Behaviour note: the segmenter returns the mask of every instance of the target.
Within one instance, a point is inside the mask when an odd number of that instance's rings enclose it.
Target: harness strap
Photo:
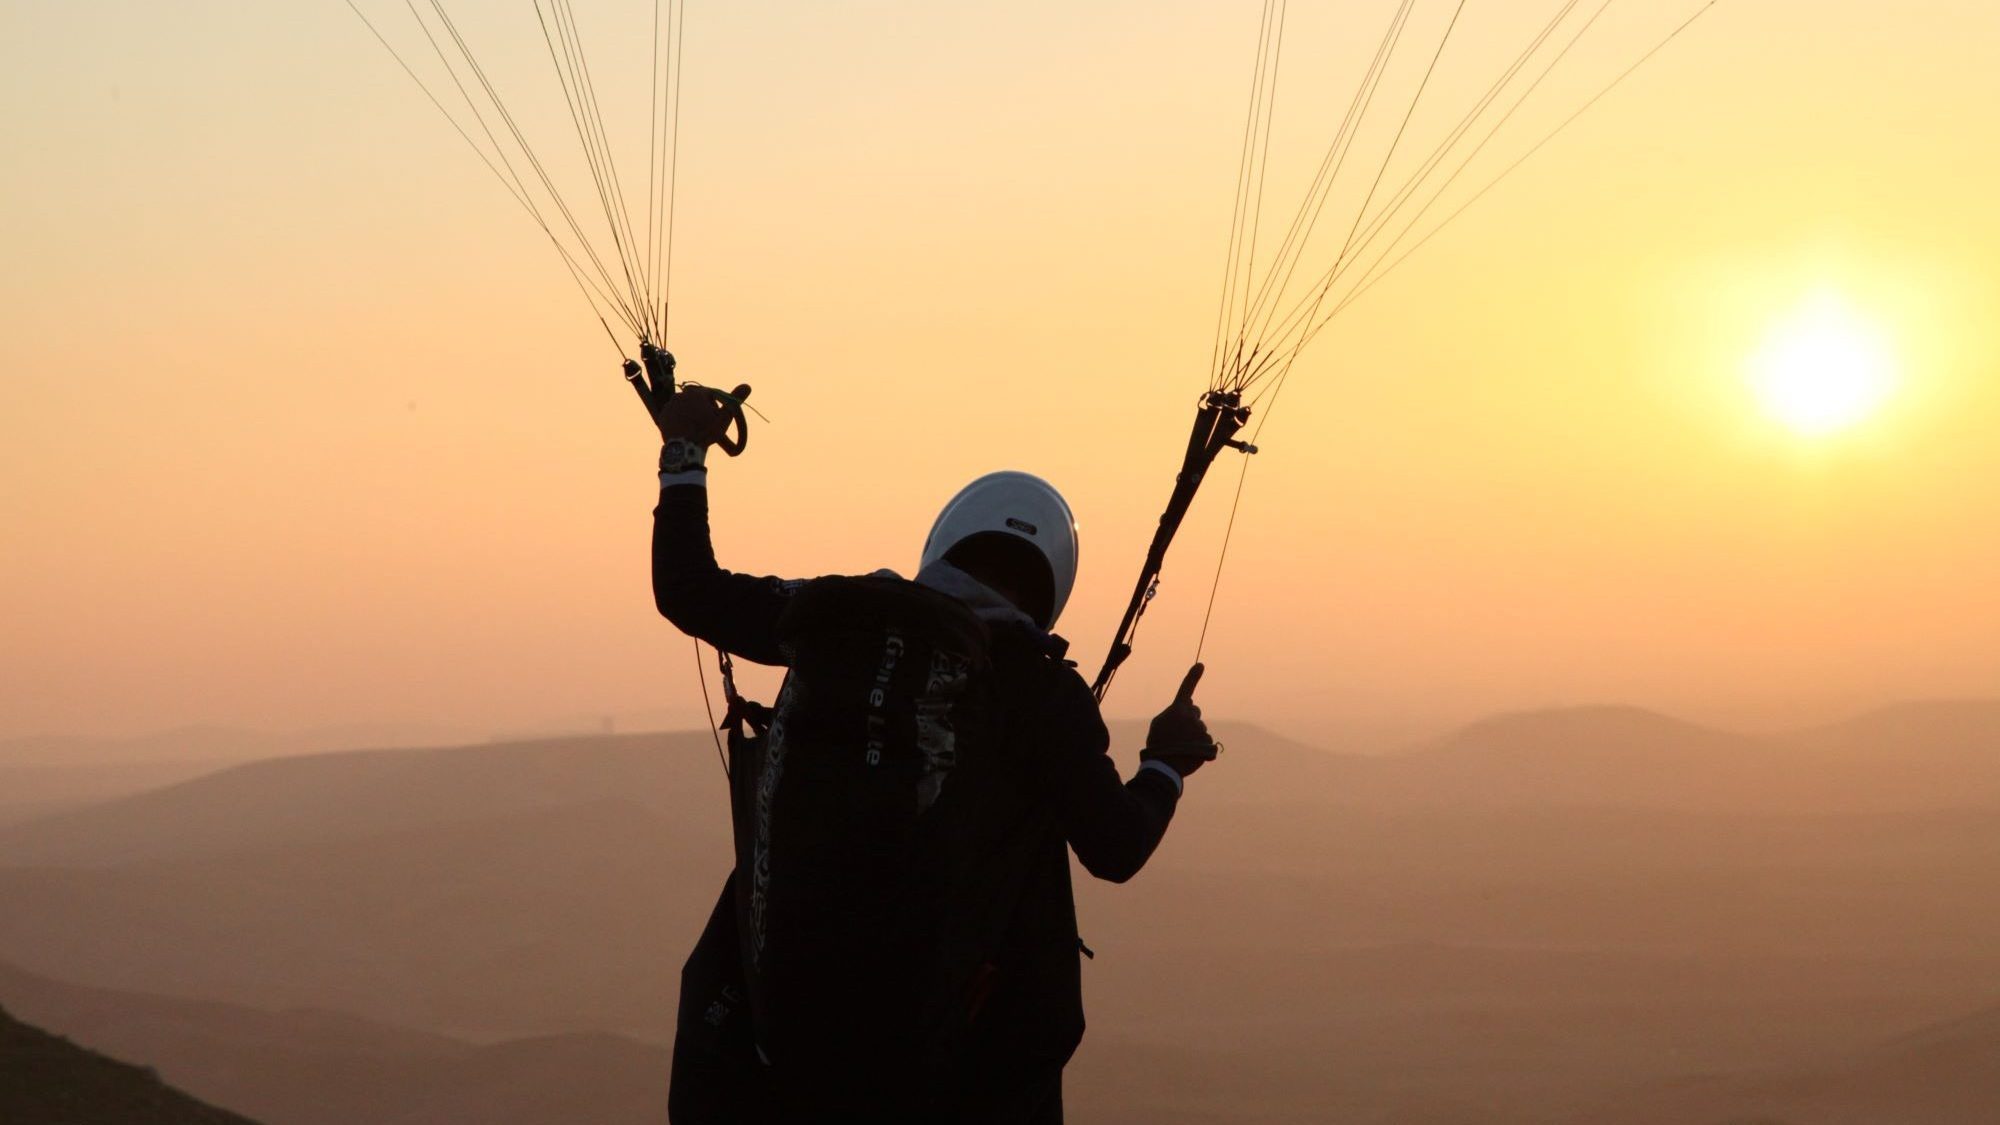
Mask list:
[[[727,652],[717,648],[717,662],[727,706],[724,716],[718,728],[735,737],[760,737],[768,731],[773,713],[769,707],[748,699],[739,692],[735,681],[733,660]]]

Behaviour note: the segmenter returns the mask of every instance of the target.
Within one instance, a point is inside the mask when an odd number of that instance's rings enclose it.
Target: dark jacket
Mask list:
[[[970,1052],[981,1072],[969,1081],[1005,1087],[1062,1068],[1081,1039],[1083,1026],[1078,935],[1067,849],[1096,877],[1120,883],[1136,874],[1161,840],[1179,796],[1173,780],[1153,770],[1123,781],[1109,754],[1109,735],[1087,684],[1046,635],[1025,627],[993,631],[993,664],[1001,695],[1005,742],[1031,781],[1018,814],[1037,828],[1022,892],[995,958],[994,986],[982,1006]],[[728,572],[716,563],[707,522],[707,490],[698,484],[664,487],[654,516],[653,581],[658,610],[684,632],[742,658],[771,666],[784,664],[777,637],[783,612],[806,582]]]

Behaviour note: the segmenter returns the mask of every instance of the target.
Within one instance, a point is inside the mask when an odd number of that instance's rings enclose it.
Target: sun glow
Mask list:
[[[1820,436],[1847,429],[1873,414],[1891,393],[1896,375],[1896,362],[1886,335],[1836,294],[1824,291],[1809,298],[1788,316],[1774,324],[1748,366],[1750,384],[1767,414],[1801,435]]]

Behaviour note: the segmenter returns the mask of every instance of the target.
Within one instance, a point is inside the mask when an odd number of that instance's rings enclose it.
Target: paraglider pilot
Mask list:
[[[707,452],[739,418],[748,386],[727,395],[688,386],[654,404],[663,441],[652,551],[656,608],[681,630],[734,656],[788,670],[772,709],[732,702],[730,770],[737,865],[684,972],[670,1114],[674,1122],[1061,1122],[1061,1072],[1083,1036],[1080,955],[1068,851],[1094,876],[1120,883],[1136,875],[1160,843],[1188,777],[1217,753],[1193,696],[1202,666],[1192,667],[1174,701],[1153,720],[1137,773],[1120,778],[1096,700],[1052,631],[1076,580],[1079,541],[1068,505],[1051,485],[1023,472],[997,472],[971,482],[941,510],[912,581],[891,574],[794,580],[734,573],[717,566],[708,530]]]

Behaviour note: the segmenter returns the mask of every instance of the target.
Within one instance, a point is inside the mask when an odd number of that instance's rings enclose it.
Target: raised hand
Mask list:
[[[1147,744],[1141,755],[1142,759],[1159,760],[1185,777],[1216,757],[1222,748],[1211,736],[1193,696],[1205,669],[1203,664],[1197,663],[1191,667],[1170,705],[1153,719],[1148,733]]]
[[[751,386],[744,384],[727,393],[703,386],[684,383],[672,393],[654,400],[654,419],[663,440],[660,468],[664,472],[681,472],[703,467],[708,446],[719,445],[731,456],[739,454],[748,442],[742,403],[751,394]],[[736,436],[732,439],[729,433],[733,425]]]

